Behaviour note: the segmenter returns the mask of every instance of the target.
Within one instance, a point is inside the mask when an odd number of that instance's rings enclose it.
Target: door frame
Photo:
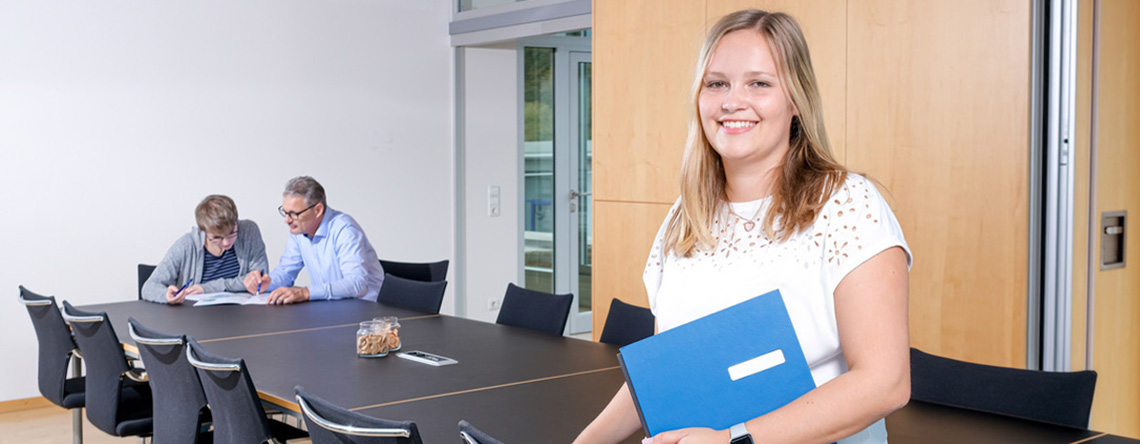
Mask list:
[[[571,308],[571,316],[564,332],[571,334],[583,333],[592,330],[592,312],[579,313],[574,308],[578,306],[580,294],[577,290],[577,255],[574,247],[577,224],[576,218],[569,216],[571,188],[577,177],[575,157],[576,121],[575,109],[576,71],[571,61],[571,54],[591,54],[593,40],[589,37],[555,36],[539,36],[517,39],[518,57],[518,126],[519,198],[517,203],[519,207],[518,256],[520,260],[518,266],[519,280],[525,287],[525,160],[525,100],[523,92],[525,87],[525,47],[554,48],[554,146],[553,150],[554,176],[553,206],[555,217],[553,233],[554,262],[552,269],[554,276],[553,294],[573,293],[574,297]]]
[[[588,208],[592,209],[592,165],[591,169],[591,182],[587,190],[579,189],[584,180],[580,175],[581,167],[581,122],[579,116],[583,115],[580,106],[580,74],[578,70],[578,63],[592,63],[592,52],[572,51],[568,55],[569,69],[574,77],[570,79],[569,144],[569,168],[571,175],[567,182],[573,187],[565,196],[572,207],[577,204],[577,211],[573,211],[569,218],[567,242],[571,240],[577,245],[567,250],[567,266],[570,278],[570,290],[574,295],[568,322],[569,333],[574,334],[589,332],[592,330],[592,311],[578,311],[582,295],[581,286],[581,255],[586,244],[582,242],[580,231],[581,214]],[[592,219],[588,230],[592,233]],[[592,164],[592,152],[589,160]],[[592,212],[588,215],[593,216]]]

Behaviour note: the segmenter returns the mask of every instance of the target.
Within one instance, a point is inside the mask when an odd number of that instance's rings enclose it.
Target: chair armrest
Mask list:
[[[313,412],[307,402],[302,397],[298,396],[296,398],[303,414],[316,424],[326,429],[342,434],[356,436],[381,437],[394,437],[411,438],[411,433],[409,430],[397,428],[370,428],[358,427],[334,423],[320,416]]]
[[[52,301],[47,299],[43,300],[33,300],[25,299],[22,294],[19,297],[19,302],[26,306],[41,306],[52,305]]]
[[[75,316],[68,313],[66,309],[61,310],[61,314],[64,320],[68,322],[69,324],[79,322],[101,322],[105,320],[103,316]]]
[[[132,323],[128,323],[129,334],[136,343],[150,345],[179,345],[183,344],[183,339],[180,337],[166,338],[151,338],[140,335],[137,331]]]
[[[241,366],[237,364],[221,364],[209,363],[198,360],[193,356],[192,347],[186,347],[187,358],[191,365],[197,368],[212,371],[241,371]]]

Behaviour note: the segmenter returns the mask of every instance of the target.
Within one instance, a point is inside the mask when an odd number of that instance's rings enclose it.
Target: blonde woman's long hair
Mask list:
[[[788,150],[773,181],[771,206],[761,226],[769,238],[782,241],[811,225],[828,198],[845,180],[847,171],[832,156],[823,121],[820,97],[806,42],[796,21],[787,14],[746,9],[730,14],[720,19],[708,33],[701,49],[691,92],[691,103],[687,142],[680,173],[681,204],[670,220],[665,235],[665,251],[686,258],[699,250],[716,248],[712,233],[717,216],[727,204],[725,173],[721,158],[711,146],[701,124],[699,98],[706,69],[713,53],[723,36],[734,31],[754,31],[764,36],[777,63],[777,70],[786,95],[798,115],[793,117]]]

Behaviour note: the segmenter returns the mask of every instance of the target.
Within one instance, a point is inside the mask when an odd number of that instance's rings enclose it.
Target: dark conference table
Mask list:
[[[357,412],[388,419],[416,421],[425,443],[458,442],[457,422],[462,418],[506,443],[568,443],[603,408],[624,381],[613,346],[444,315],[430,315],[367,301],[347,300],[280,306],[173,306],[137,301],[81,306],[82,311],[107,312],[121,342],[133,345],[125,322],[130,315],[147,327],[166,333],[188,334],[212,352],[245,360],[263,400],[298,415],[293,393],[293,385],[302,385],[317,395]],[[886,419],[891,444],[992,443],[1050,443],[1139,444],[1138,440],[1003,416],[913,401]],[[399,316],[404,351],[423,350],[459,360],[459,364],[435,367],[395,357],[395,353],[383,358],[357,358],[355,351],[355,333],[359,322],[381,316]],[[627,443],[641,442],[633,437]]]
[[[121,341],[130,348],[134,345],[127,331],[128,316],[159,332],[188,335],[212,352],[245,360],[262,400],[298,415],[293,386],[302,384],[313,393],[349,409],[396,420],[415,420],[425,443],[458,442],[458,421],[463,418],[507,443],[569,442],[607,403],[623,382],[614,346],[444,315],[430,315],[367,301],[344,300],[281,306],[176,306],[136,301],[81,306],[81,310],[107,313]],[[458,364],[435,367],[395,357],[394,352],[383,358],[357,358],[354,337],[360,321],[383,316],[399,316],[402,351],[423,350],[458,360]],[[434,405],[447,405],[447,413],[433,414]],[[463,407],[450,401],[472,402]],[[640,439],[630,438],[626,443],[639,443]]]

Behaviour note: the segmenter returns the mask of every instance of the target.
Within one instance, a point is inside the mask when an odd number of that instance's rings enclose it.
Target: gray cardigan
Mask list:
[[[210,282],[201,282],[204,261],[206,234],[194,226],[189,233],[182,236],[172,245],[142,288],[143,299],[154,302],[166,303],[165,293],[168,286],[181,287],[189,278],[193,278],[195,284],[201,285],[206,293],[223,292],[246,292],[242,279],[253,270],[267,270],[268,264],[263,241],[257,224],[250,220],[239,220],[238,225],[238,236],[233,247],[240,266],[239,276],[231,279],[217,279]]]

